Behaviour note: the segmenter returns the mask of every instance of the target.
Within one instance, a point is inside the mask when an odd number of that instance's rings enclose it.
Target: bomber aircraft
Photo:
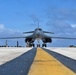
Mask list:
[[[46,43],[52,43],[52,38],[57,39],[72,39],[76,40],[76,38],[72,38],[64,37],[54,37],[46,35],[45,33],[50,34],[55,34],[52,32],[44,31],[40,28],[39,27],[37,28],[33,31],[27,32],[23,32],[23,34],[33,33],[30,35],[26,36],[12,37],[8,37],[0,38],[1,39],[14,39],[21,38],[25,38],[25,42],[27,47],[33,47],[31,46],[35,47],[34,41],[37,40],[38,42],[37,47],[40,47],[40,45],[39,41],[42,40],[43,42],[42,47],[47,47]]]

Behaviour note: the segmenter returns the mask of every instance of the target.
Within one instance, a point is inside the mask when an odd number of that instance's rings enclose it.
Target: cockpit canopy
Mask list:
[[[35,31],[38,30],[42,31],[42,29],[40,28],[36,28]]]

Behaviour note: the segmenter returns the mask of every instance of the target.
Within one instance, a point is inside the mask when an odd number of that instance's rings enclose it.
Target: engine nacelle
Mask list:
[[[44,38],[43,41],[45,43],[49,42],[50,44],[52,41],[52,39],[50,38]]]
[[[31,43],[35,41],[31,38],[26,38],[25,40],[25,44],[27,42],[29,42]]]

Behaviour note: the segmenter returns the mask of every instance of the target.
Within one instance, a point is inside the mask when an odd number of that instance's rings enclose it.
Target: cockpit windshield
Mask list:
[[[42,31],[42,29],[41,28],[37,28],[34,30],[38,30]]]

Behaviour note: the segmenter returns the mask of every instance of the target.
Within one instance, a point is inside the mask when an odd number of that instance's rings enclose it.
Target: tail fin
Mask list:
[[[39,27],[39,21],[38,23],[38,29]]]

